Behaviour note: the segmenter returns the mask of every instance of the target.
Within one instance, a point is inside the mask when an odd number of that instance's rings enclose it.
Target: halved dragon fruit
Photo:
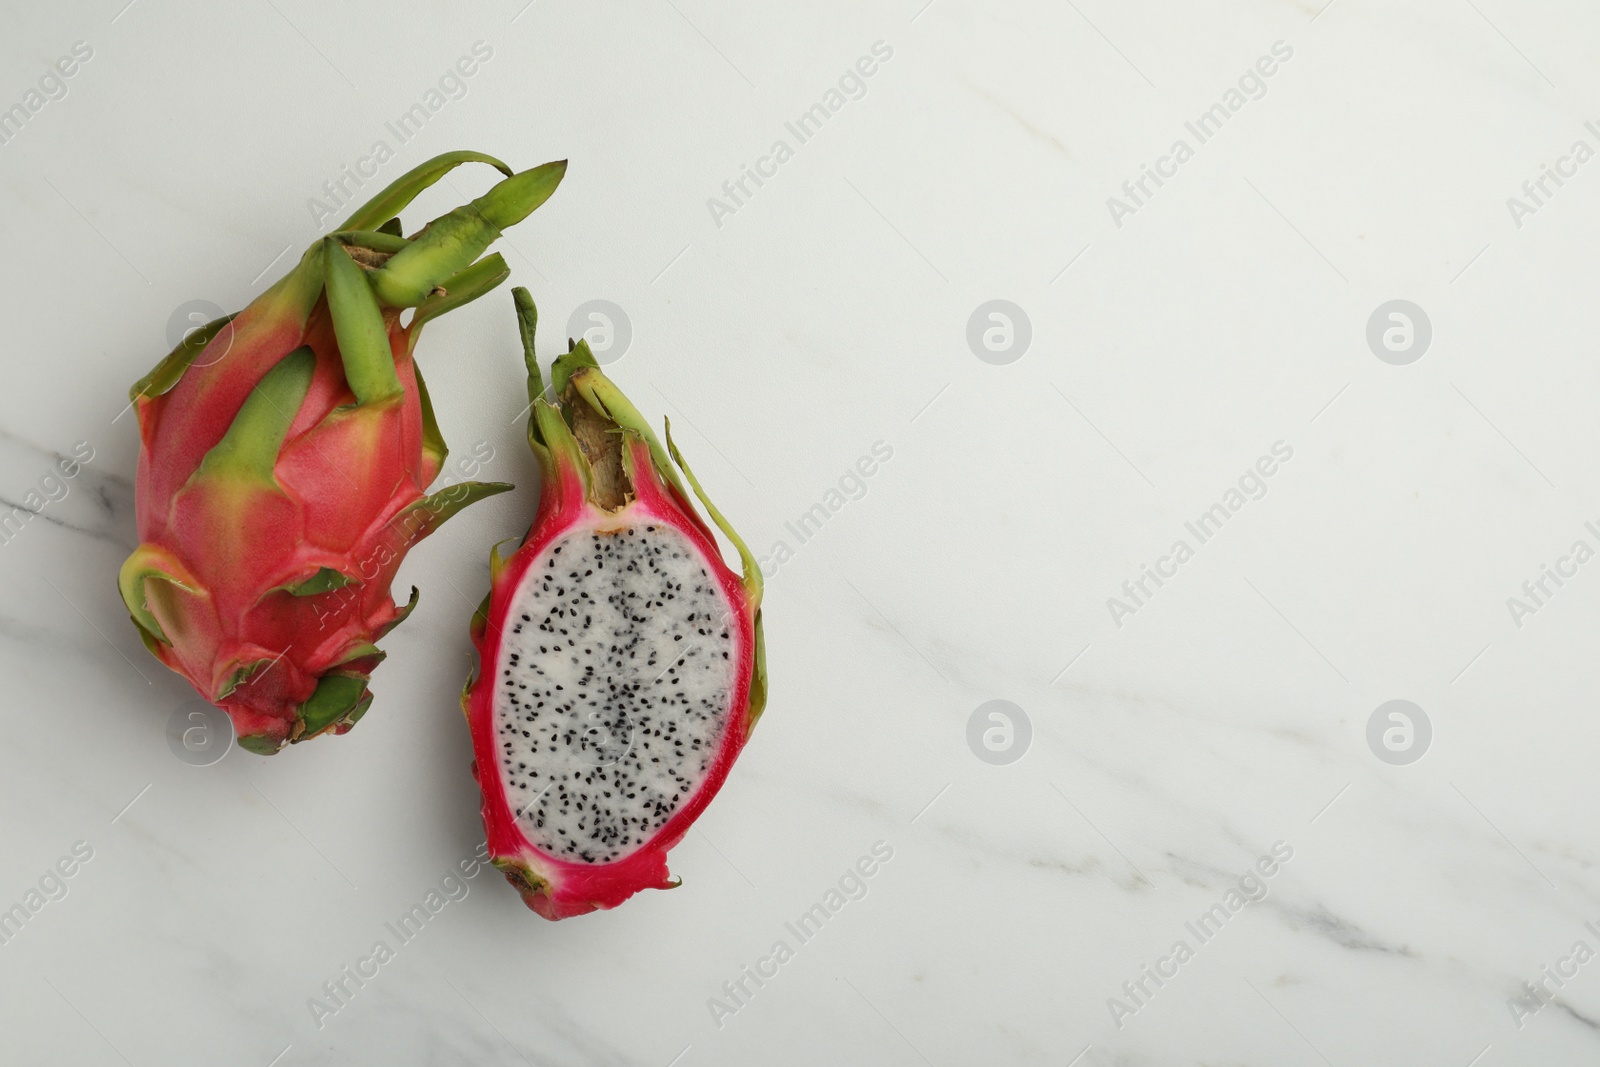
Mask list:
[[[536,310],[525,288],[513,290],[522,332],[531,408],[528,436],[544,476],[536,519],[519,549],[506,560],[491,551],[492,587],[471,626],[480,666],[463,693],[491,858],[534,911],[552,920],[615,906],[643,888],[672,888],[665,857],[718,792],[765,704],[766,682],[761,619],[762,577],[753,555],[704,493],[668,436],[665,450],[638,411],[600,371],[585,341],[556,360],[552,371],[554,403],[546,399],[533,345]],[[669,453],[716,525],[741,556],[742,577],[729,568],[668,458]]]
[[[498,253],[477,258],[500,233],[546,201],[563,177],[565,160],[515,174],[503,163],[478,152],[454,152],[432,159],[398,179],[350,217],[339,231],[315,242],[287,275],[239,313],[197,330],[131,390],[143,443],[136,485],[140,544],[121,569],[118,585],[148,650],[231,716],[243,749],[272,754],[287,743],[349,730],[371,703],[367,680],[383,654],[374,644],[416,605],[396,606],[390,582],[409,548],[466,504],[511,486],[464,482],[425,496],[447,453],[412,354],[425,323],[497,287],[510,273]],[[452,168],[467,162],[489,163],[508,176],[484,195],[403,238],[397,213]]]

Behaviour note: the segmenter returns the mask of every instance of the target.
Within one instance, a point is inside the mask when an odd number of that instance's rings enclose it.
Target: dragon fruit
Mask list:
[[[231,716],[241,747],[264,755],[324,733],[346,733],[370,706],[369,676],[384,655],[375,643],[416,607],[417,591],[402,608],[390,596],[391,581],[408,549],[464,506],[511,486],[465,481],[425,496],[448,454],[412,353],[425,323],[494,289],[510,273],[501,255],[478,256],[504,231],[548,199],[565,173],[565,160],[519,173],[481,153],[457,152],[436,157],[400,178],[352,215],[338,231],[312,244],[295,268],[242,311],[194,332],[130,391],[141,434],[136,513],[141,543],[122,567],[118,586],[148,650]],[[487,162],[507,176],[488,192],[405,239],[396,214],[452,168],[468,162]]]
[[[546,399],[532,343],[537,312],[525,288],[512,290],[521,324],[531,410],[528,435],[543,475],[537,515],[520,548],[507,559],[491,551],[491,590],[471,623],[479,669],[463,691],[490,857],[533,910],[551,920],[614,907],[643,888],[672,888],[665,858],[717,793],[765,706],[766,682],[761,616],[762,578],[753,555],[704,493],[667,433],[665,450],[638,411],[600,371],[586,343],[580,340],[553,364],[553,403]],[[715,524],[739,553],[743,577],[731,571],[668,458],[669,453]]]

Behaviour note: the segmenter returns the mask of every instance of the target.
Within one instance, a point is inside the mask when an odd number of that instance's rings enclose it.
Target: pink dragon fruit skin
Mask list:
[[[437,157],[403,176],[354,214],[339,231],[312,244],[294,269],[241,312],[197,331],[132,389],[142,443],[136,486],[140,545],[123,566],[118,585],[149,650],[231,716],[242,747],[264,755],[325,732],[346,733],[372,702],[367,679],[384,654],[375,645],[417,602],[399,608],[390,596],[391,582],[408,549],[461,507],[511,486],[468,482],[426,495],[447,454],[412,354],[426,322],[491,290],[510,273],[499,254],[478,257],[494,239],[549,198],[565,173],[565,161],[514,174],[504,163],[479,153],[459,152]],[[508,176],[483,196],[404,239],[396,213],[454,166],[473,161],[491,164]]]
[[[544,475],[536,518],[521,547],[506,560],[491,552],[492,587],[471,628],[480,668],[463,693],[490,855],[531,909],[552,920],[614,907],[641,889],[673,887],[665,858],[719,791],[766,703],[766,677],[761,618],[762,577],[751,553],[702,491],[668,436],[666,450],[624,395],[601,372],[581,340],[552,369],[557,403],[546,401],[532,346],[535,310],[525,289],[513,290],[522,326],[532,408],[528,435]],[[714,522],[741,556],[743,575],[732,572],[668,460],[669,451]]]

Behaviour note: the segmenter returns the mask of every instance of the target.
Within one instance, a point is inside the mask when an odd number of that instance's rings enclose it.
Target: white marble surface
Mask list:
[[[0,951],[4,1060],[24,1064],[666,1064],[1567,1065],[1600,1057],[1600,961],[1563,963],[1578,942],[1600,951],[1594,649],[1600,626],[1600,563],[1587,564],[1520,621],[1506,602],[1600,523],[1600,370],[1595,334],[1600,163],[1583,165],[1518,226],[1506,202],[1600,120],[1600,11],[1573,2],[1294,0],[738,4],[716,0],[357,5],[103,0],[5,6],[0,108],[16,103],[80,40],[93,55],[0,151],[0,284],[7,295],[0,400],[0,496],[17,503],[80,441],[94,456],[0,551],[0,656],[7,692],[0,756],[0,908],[24,902],[74,846],[92,854]],[[307,1004],[482,842],[457,696],[489,543],[526,528],[530,491],[477,505],[412,554],[400,577],[424,589],[417,615],[390,638],[373,711],[350,736],[195,768],[173,756],[164,731],[188,690],[141,649],[112,582],[131,543],[135,432],[123,392],[165,349],[168,317],[188,300],[240,307],[320,232],[307,201],[382,138],[396,151],[368,189],[437,152],[468,146],[524,166],[569,156],[566,186],[500,247],[543,307],[550,355],[571,309],[598,297],[626,309],[634,341],[612,372],[644,409],[672,416],[699,474],[754,543],[793,549],[768,585],[772,704],[726,790],[672,859],[684,887],[559,925],[538,920],[494,873],[481,874],[320,1028]],[[419,351],[455,454],[492,448],[486,475],[532,485],[510,299],[499,293],[432,326]],[[1393,298],[1425,308],[1434,340],[1419,362],[1390,366],[1367,347],[1367,318]],[[964,339],[969,315],[991,298],[1025,309],[1032,346],[1009,366],[980,362]],[[1397,767],[1368,749],[1368,717],[1392,698],[1424,708],[1434,735],[1423,759]],[[968,717],[995,698],[1024,708],[1033,734],[1022,760],[990,766],[968,748]],[[1279,441],[1293,454],[1205,545],[1184,529]],[[493,54],[406,145],[386,128],[480,40]],[[785,929],[879,842],[893,857],[804,945]],[[893,54],[806,144],[785,129],[880,40]],[[1185,129],[1281,40],[1293,53],[1206,144]],[[878,441],[893,454],[806,544],[786,531]],[[1117,226],[1106,201],[1182,137],[1194,155]],[[1196,552],[1133,613],[1114,621],[1106,601],[1184,538]],[[731,215],[706,204],[779,138],[794,151]],[[794,954],[729,1017],[708,1004],[783,939]],[[1263,900],[1227,912],[1227,891],[1280,841]],[[437,211],[487,186],[488,174],[461,170],[419,205]],[[1568,970],[1549,1002],[1513,1003],[1548,967]],[[1187,925],[1221,901],[1228,920],[1203,942]]]

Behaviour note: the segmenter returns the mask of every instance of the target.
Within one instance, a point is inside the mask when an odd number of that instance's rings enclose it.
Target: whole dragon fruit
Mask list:
[[[436,157],[400,178],[352,215],[338,231],[312,245],[295,268],[242,311],[194,332],[130,391],[139,419],[142,448],[137,475],[137,520],[141,543],[121,569],[118,586],[149,651],[231,716],[241,747],[264,755],[325,732],[346,733],[370,705],[369,674],[384,656],[375,643],[416,606],[416,589],[403,609],[389,596],[392,578],[409,548],[465,505],[511,486],[467,481],[425,496],[448,454],[412,354],[424,324],[496,287],[510,272],[499,254],[477,258],[504,229],[522,220],[552,194],[565,172],[565,160],[518,173],[488,155],[460,151]],[[507,176],[482,197],[435,220],[410,238],[402,237],[397,213],[450,170],[466,162],[488,162]]]
[[[471,624],[480,666],[463,693],[491,859],[535,911],[552,920],[615,906],[643,888],[671,888],[665,857],[719,790],[765,704],[766,682],[761,617],[762,578],[753,556],[701,489],[667,434],[666,451],[636,409],[602,373],[583,340],[554,363],[554,404],[546,399],[533,347],[536,310],[525,288],[513,290],[522,330],[531,410],[528,436],[544,475],[536,518],[520,548],[507,560],[491,551],[492,588]],[[668,458],[669,452],[712,520],[739,552],[744,576],[731,572]]]

